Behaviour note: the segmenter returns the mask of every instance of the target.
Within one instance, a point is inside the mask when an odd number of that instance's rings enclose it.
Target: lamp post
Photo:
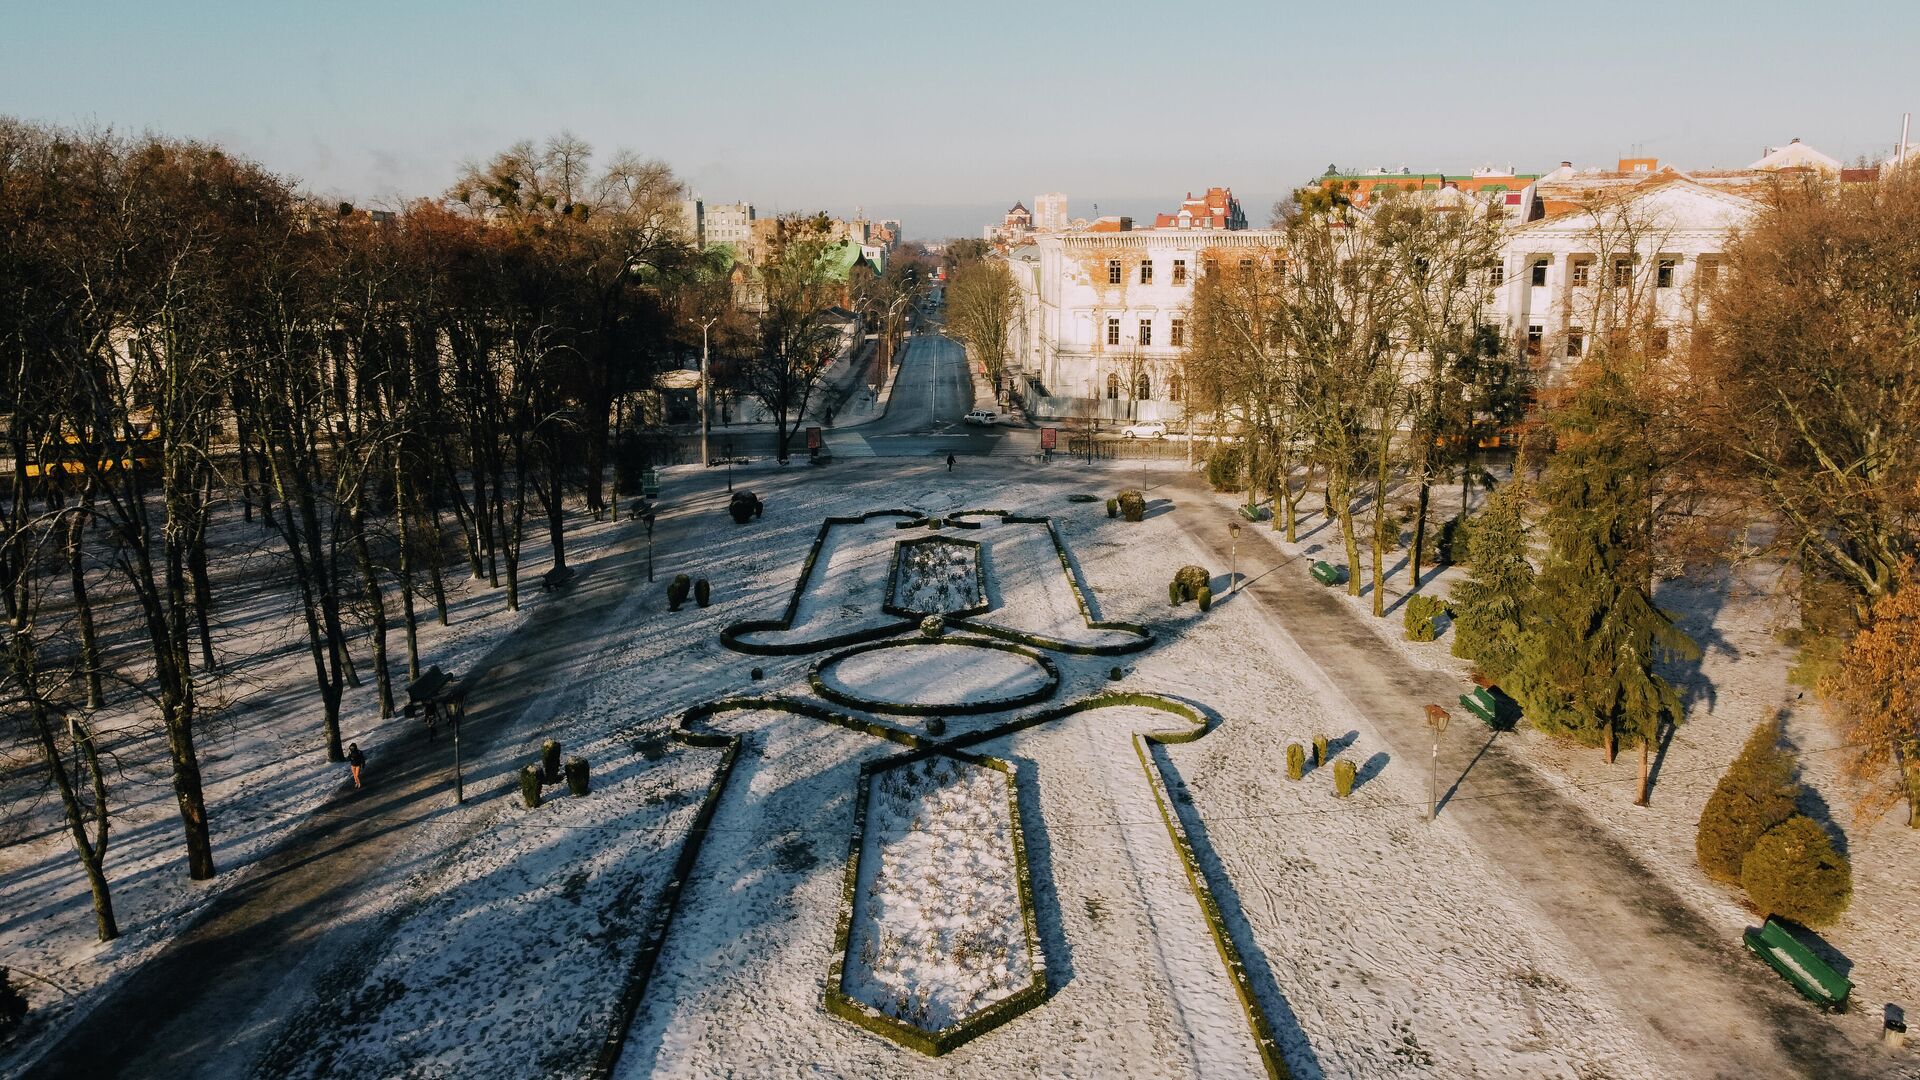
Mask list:
[[[710,426],[710,396],[709,329],[719,316],[713,316],[702,321],[702,342],[701,375],[699,398],[701,417],[701,460],[704,467],[710,467],[711,459],[709,448]]]
[[[1228,527],[1230,538],[1230,575],[1228,593],[1232,594],[1237,586],[1237,539],[1242,527],[1238,521],[1230,521]]]
[[[1450,716],[1447,710],[1436,704],[1429,704],[1426,708],[1426,722],[1432,733],[1432,764],[1430,780],[1430,799],[1429,812],[1426,819],[1429,824],[1437,818],[1437,794],[1439,738],[1447,728]]]

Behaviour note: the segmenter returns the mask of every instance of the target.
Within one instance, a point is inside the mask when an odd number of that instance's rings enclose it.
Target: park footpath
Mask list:
[[[1291,638],[1319,670],[1301,673],[1370,721],[1401,766],[1425,767],[1434,745],[1423,712],[1430,702],[1448,706],[1459,723],[1441,742],[1439,770],[1445,793],[1435,827],[1459,830],[1595,970],[1621,1010],[1651,1036],[1650,1049],[1671,1058],[1688,1077],[1764,1077],[1877,1078],[1903,1075],[1897,1062],[1852,1040],[1744,951],[1739,940],[1728,940],[1597,823],[1453,705],[1466,686],[1446,675],[1413,668],[1356,615],[1351,606],[1309,577],[1307,560],[1288,556],[1263,528],[1241,529],[1249,550],[1237,554],[1243,572],[1239,589],[1214,603],[1253,603],[1263,610],[1269,634]],[[1165,473],[1151,496],[1172,497],[1176,520],[1222,566],[1232,557],[1226,524],[1232,514],[1197,477]]]
[[[431,744],[419,722],[394,719],[412,730],[387,740],[371,765],[367,789],[341,788],[271,853],[203,907],[193,924],[111,990],[23,1075],[32,1078],[245,1076],[285,1023],[288,1011],[328,999],[320,978],[346,956],[377,948],[405,913],[405,906],[369,917],[412,877],[479,828],[454,802],[448,732]],[[515,767],[580,704],[595,675],[617,665],[615,638],[603,629],[645,582],[645,532],[636,524],[596,558],[581,565],[565,593],[529,602],[524,620],[464,676],[469,690],[461,740],[467,801],[481,803],[513,788]],[[695,522],[724,504],[725,493],[702,490],[660,518],[661,540],[688,541]]]

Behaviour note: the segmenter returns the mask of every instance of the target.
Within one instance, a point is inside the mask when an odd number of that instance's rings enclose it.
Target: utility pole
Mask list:
[[[1438,759],[1440,735],[1447,729],[1450,718],[1448,711],[1437,704],[1429,704],[1426,708],[1426,722],[1432,734],[1432,764],[1430,780],[1430,799],[1429,812],[1426,819],[1429,824],[1437,818]]]
[[[1230,535],[1230,573],[1228,591],[1229,596],[1234,592],[1237,584],[1237,539],[1241,529],[1240,523],[1236,520],[1230,520],[1228,527]]]
[[[711,459],[709,448],[710,424],[710,394],[709,329],[719,316],[712,316],[701,323],[702,335],[701,378],[699,400],[701,415],[701,459],[703,467],[710,467]]]

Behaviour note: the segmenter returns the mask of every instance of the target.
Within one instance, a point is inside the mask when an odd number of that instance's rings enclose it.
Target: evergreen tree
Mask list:
[[[1792,816],[1800,787],[1794,778],[1793,757],[1779,746],[1780,729],[1776,720],[1758,724],[1741,752],[1722,777],[1700,816],[1696,836],[1696,852],[1700,865],[1709,877],[1730,884],[1739,883],[1743,860],[1763,835]]]
[[[1653,604],[1648,588],[1654,450],[1646,436],[1649,417],[1626,380],[1611,367],[1602,363],[1588,373],[1555,423],[1561,449],[1550,466],[1542,491],[1549,544],[1520,640],[1512,685],[1507,687],[1539,730],[1603,748],[1610,763],[1623,736],[1641,746],[1641,782],[1637,805],[1648,798],[1648,749],[1666,723],[1680,723],[1684,712],[1677,691],[1653,670],[1661,659],[1698,657],[1698,646]]]
[[[1831,924],[1842,914],[1851,901],[1851,874],[1849,861],[1835,850],[1826,830],[1809,818],[1796,814],[1764,835],[1742,862],[1741,881],[1754,908],[1765,914],[1783,917],[1812,928]]]
[[[1453,588],[1450,599],[1454,612],[1454,655],[1473,660],[1482,673],[1495,682],[1503,681],[1515,668],[1524,615],[1534,589],[1534,570],[1529,560],[1524,485],[1514,481],[1494,492],[1481,514],[1474,521],[1469,542],[1470,579]]]

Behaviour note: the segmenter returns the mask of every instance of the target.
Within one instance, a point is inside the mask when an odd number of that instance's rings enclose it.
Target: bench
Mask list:
[[[423,714],[430,739],[434,736],[438,714],[452,696],[453,678],[436,665],[430,667],[417,678],[407,685],[406,692],[409,700],[403,711],[403,715],[411,717]]]
[[[563,587],[572,581],[576,575],[576,571],[571,567],[557,567],[543,574],[541,580],[543,591],[551,591]]]
[[[649,468],[644,470],[641,475],[641,495],[646,498],[656,498],[660,495],[661,481],[659,468]]]
[[[1828,1011],[1845,1012],[1853,983],[1834,970],[1770,916],[1760,928],[1748,928],[1743,936],[1746,947],[1773,968],[1781,977],[1805,996]]]
[[[1480,687],[1469,693],[1461,695],[1459,699],[1461,706],[1482,720],[1493,731],[1509,730],[1518,716],[1517,705],[1494,687]]]
[[[1346,570],[1344,566],[1338,566],[1322,561],[1316,561],[1312,566],[1310,571],[1313,578],[1321,584],[1329,586],[1340,584],[1346,580]]]
[[[1268,508],[1255,505],[1241,505],[1238,513],[1245,519],[1251,522],[1259,522],[1267,519],[1271,513]]]

